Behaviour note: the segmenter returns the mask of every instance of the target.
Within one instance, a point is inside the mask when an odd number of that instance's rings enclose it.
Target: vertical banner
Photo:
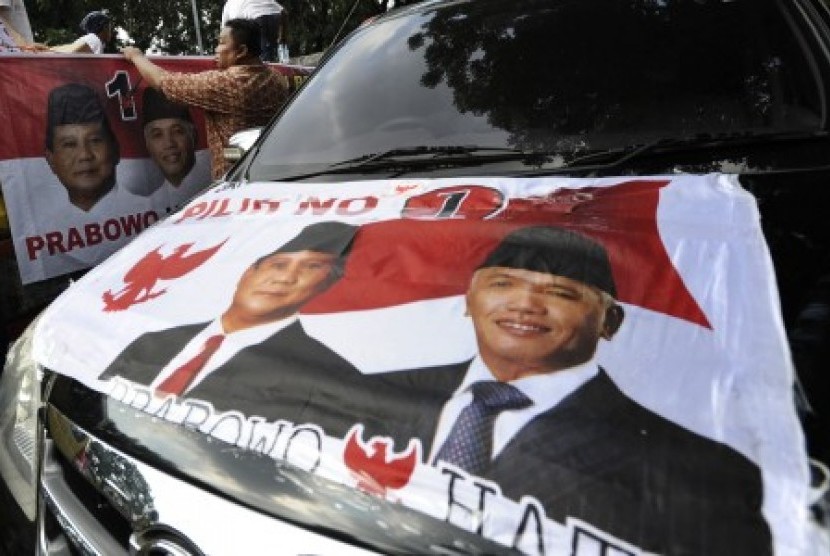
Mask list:
[[[11,55],[0,58],[4,79],[0,86],[0,119],[10,124],[0,138],[0,182],[10,224],[22,282],[29,283],[94,266],[156,221],[175,211],[210,184],[210,158],[207,148],[202,111],[169,103],[160,93],[146,86],[135,69],[120,56]],[[214,68],[213,59],[208,57],[164,57],[156,61],[168,71],[195,72]],[[308,68],[273,65],[273,69],[287,76],[292,90],[310,73]]]

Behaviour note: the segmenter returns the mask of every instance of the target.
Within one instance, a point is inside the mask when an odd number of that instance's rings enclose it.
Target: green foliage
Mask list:
[[[194,1],[198,9],[203,53],[210,55],[215,48],[224,0],[96,0],[30,0],[26,3],[36,42],[53,45],[71,42],[81,34],[79,23],[86,13],[93,10],[106,9],[112,14],[116,27],[124,30],[130,38],[129,43],[142,49],[165,54],[200,54],[198,36],[194,23],[193,10]],[[289,14],[288,42],[291,55],[309,54],[323,51],[342,38],[368,18],[387,11],[389,2],[385,0],[282,0],[282,4]],[[107,51],[116,52],[124,43],[117,38],[115,44],[109,45]],[[413,4],[415,0],[396,0],[395,5]]]
[[[116,27],[124,30],[131,37],[129,43],[143,49],[152,48],[156,51],[172,54],[198,54],[198,43],[193,18],[193,0],[131,0],[127,2],[112,0],[39,0],[26,3],[36,41],[52,45],[70,42],[81,35],[79,24],[84,15],[93,10],[106,9],[113,17]],[[209,36],[214,42],[222,4],[221,0],[196,0],[199,11],[203,40]],[[107,52],[115,52],[124,43],[117,39],[114,44],[108,47]]]

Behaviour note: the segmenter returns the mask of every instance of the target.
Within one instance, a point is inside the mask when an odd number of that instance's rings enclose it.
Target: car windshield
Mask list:
[[[814,54],[820,48],[783,12],[782,3],[764,0],[525,0],[518,2],[484,1],[455,3],[407,17],[389,17],[359,30],[333,54],[275,123],[247,170],[249,180],[290,178],[385,153],[409,149],[408,156],[441,147],[474,147],[492,156],[493,148],[568,157],[673,138],[765,136],[785,132],[809,133],[823,128],[823,86]],[[533,165],[539,160],[517,158],[512,165]]]

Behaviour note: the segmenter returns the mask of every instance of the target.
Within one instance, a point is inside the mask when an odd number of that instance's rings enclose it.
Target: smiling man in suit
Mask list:
[[[149,87],[142,94],[142,112],[144,144],[149,155],[163,177],[163,181],[147,180],[136,180],[128,185],[133,193],[144,196],[152,196],[154,205],[168,214],[183,205],[198,193],[205,189],[211,183],[209,153],[204,150],[198,150],[198,133],[188,106],[169,101],[159,90]]]
[[[298,318],[299,308],[340,279],[356,230],[354,226],[336,222],[311,224],[285,244],[254,262],[241,276],[229,307],[214,320],[144,334],[131,343],[99,377],[105,380],[116,376],[153,387],[160,392],[208,401],[218,410],[238,410],[249,416],[260,416],[270,420],[287,419],[297,423],[311,422],[323,426],[324,430],[339,432],[347,421],[329,414],[337,412],[318,405],[329,389],[336,390],[343,380],[360,376],[352,365],[320,342],[307,334]]]
[[[624,310],[616,301],[617,290],[606,249],[594,240],[573,231],[549,226],[531,226],[510,232],[474,271],[466,296],[466,308],[475,332],[479,354],[470,361],[439,367],[386,373],[372,378],[397,395],[396,418],[380,430],[370,430],[369,435],[390,435],[398,447],[406,446],[411,438],[420,438],[428,462],[457,477],[478,477],[497,483],[503,495],[518,502],[529,496],[540,502],[548,517],[564,524],[573,517],[647,551],[662,554],[771,554],[771,534],[761,512],[762,484],[759,467],[731,447],[688,430],[643,407],[622,392],[595,359],[599,341],[611,341],[624,321]],[[612,543],[609,547],[629,553]]]

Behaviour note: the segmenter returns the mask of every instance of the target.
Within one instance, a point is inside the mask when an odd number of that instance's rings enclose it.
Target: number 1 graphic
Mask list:
[[[137,119],[137,113],[135,105],[135,88],[131,86],[130,77],[127,71],[122,70],[118,70],[110,81],[106,83],[106,90],[108,98],[117,97],[119,104],[122,121],[130,121]]]

